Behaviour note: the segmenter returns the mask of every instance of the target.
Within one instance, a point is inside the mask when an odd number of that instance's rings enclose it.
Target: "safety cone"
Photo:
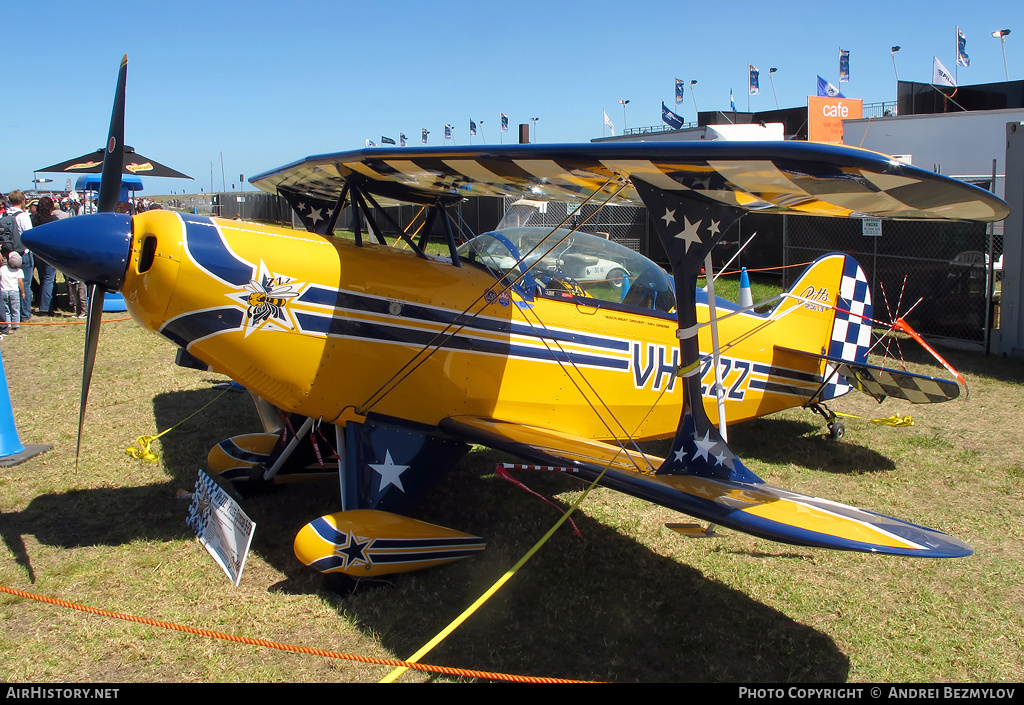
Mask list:
[[[739,296],[738,304],[742,308],[752,307],[753,303],[749,279],[746,268],[745,267],[741,269]]]
[[[26,446],[21,443],[15,426],[12,407],[3,362],[0,355],[0,467],[6,467],[16,465],[43,452],[52,449],[52,445],[32,445]]]

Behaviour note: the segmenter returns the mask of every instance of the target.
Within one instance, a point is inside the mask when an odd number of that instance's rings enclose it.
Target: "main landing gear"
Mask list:
[[[826,407],[824,403],[814,403],[807,406],[811,411],[822,416],[825,420],[830,436],[833,440],[840,440],[845,434],[845,427],[843,423],[839,421],[836,413]]]

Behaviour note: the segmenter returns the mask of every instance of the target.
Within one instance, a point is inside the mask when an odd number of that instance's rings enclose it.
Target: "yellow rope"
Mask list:
[[[892,417],[871,419],[871,423],[880,425],[897,426],[914,426],[914,421],[910,415],[901,416],[900,414],[894,414]]]
[[[153,462],[158,461],[158,456],[152,451],[151,446],[152,442],[184,423],[205,409],[226,394],[230,389],[226,389],[209,402],[197,410],[181,421],[162,432],[155,435],[146,435],[138,437],[136,441],[139,447],[129,446],[126,450],[126,454],[135,459],[141,459]]]
[[[457,617],[453,621],[406,661],[410,664],[414,664],[440,643],[473,614],[506,583],[510,580],[521,567],[548,541],[555,532],[569,517],[597,484],[607,471],[607,466],[540,540],[511,568],[503,575],[471,605]],[[379,682],[384,683],[391,683],[412,666],[401,666],[393,670]]]
[[[910,415],[901,415],[897,413],[892,416],[883,418],[868,419],[870,423],[895,427],[899,427],[914,426],[914,421]],[[838,412],[834,415],[848,418],[867,419],[865,417]]]

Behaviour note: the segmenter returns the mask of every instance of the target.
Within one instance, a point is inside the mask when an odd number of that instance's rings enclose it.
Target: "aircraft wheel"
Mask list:
[[[624,279],[626,276],[626,272],[619,268],[617,268],[610,271],[607,278],[612,284],[617,289],[622,287]]]
[[[248,468],[248,479],[233,484],[239,494],[245,497],[250,497],[265,493],[274,487],[274,483],[263,478],[264,473],[268,469],[263,463],[258,463]]]
[[[829,429],[831,438],[834,440],[838,440],[842,438],[845,434],[845,427],[843,423],[838,421],[831,425]]]

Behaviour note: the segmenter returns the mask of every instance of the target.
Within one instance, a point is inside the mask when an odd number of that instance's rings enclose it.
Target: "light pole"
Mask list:
[[[620,100],[617,102],[623,106],[623,132],[624,134],[627,127],[626,118],[626,110],[625,106],[630,103],[630,100]]]
[[[773,91],[773,96],[775,100],[777,110],[779,109],[779,105],[775,88],[774,84],[773,75],[779,69],[775,68],[769,68],[769,76],[771,83]]]
[[[898,111],[898,107],[899,91],[898,87],[899,81],[898,70],[895,57],[895,54],[900,51],[901,47],[898,45],[891,47],[891,57],[894,68],[895,75],[897,83],[896,97],[897,113]]]
[[[533,142],[537,144],[537,121],[541,118],[537,117],[529,118],[533,123]]]
[[[993,38],[999,38],[1001,42],[1002,53],[1004,62],[1004,71],[1007,81],[1009,80],[1008,75],[1008,71],[1005,52],[1005,36],[1009,35],[1011,31],[1010,29],[1002,29],[992,33]]]
[[[694,86],[699,82],[696,80],[691,80],[690,83],[691,97],[693,101],[695,109],[695,117],[698,112],[698,110],[695,98],[695,90]],[[695,119],[696,122],[696,116]]]

